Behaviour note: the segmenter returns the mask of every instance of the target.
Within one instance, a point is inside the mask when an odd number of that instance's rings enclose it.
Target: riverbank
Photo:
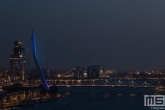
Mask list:
[[[20,104],[21,101],[17,101],[19,102],[14,102],[8,103],[10,102],[5,103],[4,102],[2,107],[0,107],[0,109],[9,108],[22,106]],[[63,97],[53,97],[51,98],[47,98],[46,97],[45,102],[42,102],[44,103],[54,102],[60,100],[58,99]],[[38,104],[42,104],[42,103],[41,101],[41,103],[37,102],[36,103],[29,105],[24,105],[27,106],[32,106]]]
[[[141,110],[147,110],[151,108],[149,108],[144,106],[144,94],[153,94],[152,92],[152,88],[142,88],[122,87],[68,87],[59,87],[59,92],[61,93],[65,93],[66,98],[60,98],[58,99],[60,100],[48,103],[38,104],[35,106],[21,107],[17,107],[6,109],[9,110],[73,110],[71,109],[78,110],[84,110],[89,109],[100,110],[105,109],[110,110],[114,110],[118,109],[123,110],[121,109],[128,110],[136,109]]]

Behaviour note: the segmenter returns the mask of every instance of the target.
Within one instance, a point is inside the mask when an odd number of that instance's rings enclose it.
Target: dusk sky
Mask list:
[[[0,0],[0,49],[1,53],[0,62],[0,68],[9,68],[9,55],[11,55],[13,50],[14,42],[16,38],[24,43],[24,47],[27,46],[31,36],[31,30],[34,29],[34,31],[37,35],[47,39],[52,43],[56,43],[63,46],[70,50],[83,56],[86,56],[89,50],[89,52],[92,60],[89,64],[98,64],[102,68],[110,69],[129,70],[135,70],[150,69],[148,70],[165,69],[165,0]],[[52,47],[45,43],[47,47],[51,48],[53,52],[56,47]],[[53,61],[54,56],[48,58]],[[71,64],[69,66],[73,67],[77,65]],[[57,61],[56,64],[59,64],[63,62]],[[79,66],[86,66],[80,63]],[[31,67],[34,67],[34,64],[31,64]],[[29,55],[30,59],[32,59]]]

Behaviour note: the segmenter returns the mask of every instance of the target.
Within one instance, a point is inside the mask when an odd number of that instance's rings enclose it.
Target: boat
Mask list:
[[[37,100],[33,100],[29,99],[27,100],[22,100],[19,105],[22,106],[28,106],[38,104],[40,102]]]

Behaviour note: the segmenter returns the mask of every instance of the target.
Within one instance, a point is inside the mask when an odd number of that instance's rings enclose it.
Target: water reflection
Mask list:
[[[135,96],[137,94],[130,94],[131,96]]]
[[[109,96],[109,94],[105,93],[104,96],[106,98],[110,97]]]
[[[96,97],[96,93],[93,93],[91,94],[94,99]]]
[[[116,87],[113,88],[109,87],[103,87],[105,88],[99,87],[90,87],[92,88],[87,87],[83,87],[79,88],[79,87],[72,88],[72,87],[68,89],[67,87],[59,87],[60,92],[65,93],[66,97],[67,98],[60,98],[60,100],[53,102],[41,104],[36,105],[38,106],[34,106],[24,107],[25,108],[19,107],[13,108],[11,109],[10,110],[56,110],[66,110],[70,109],[79,110],[87,110],[85,109],[91,110],[89,109],[100,110],[105,109],[110,110],[114,110],[118,109],[123,110],[130,110],[134,109],[141,110],[147,109],[144,106],[143,99],[144,101],[144,95],[142,94],[150,94],[148,93],[152,90],[149,88],[122,88],[120,89]],[[85,93],[83,92],[81,91],[85,91]],[[10,109],[7,109],[4,110],[8,110]]]
[[[70,95],[70,92],[67,92],[64,94],[69,95]]]

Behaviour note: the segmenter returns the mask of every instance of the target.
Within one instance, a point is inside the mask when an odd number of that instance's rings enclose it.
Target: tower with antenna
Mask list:
[[[29,66],[29,57],[28,59],[28,76],[29,74],[30,69]]]
[[[89,52],[88,50],[87,59],[87,66],[89,66],[89,61],[90,57]]]
[[[48,71],[48,59],[46,59],[46,68]]]
[[[46,66],[47,76],[49,76],[49,72],[48,63],[48,59],[46,59]]]

